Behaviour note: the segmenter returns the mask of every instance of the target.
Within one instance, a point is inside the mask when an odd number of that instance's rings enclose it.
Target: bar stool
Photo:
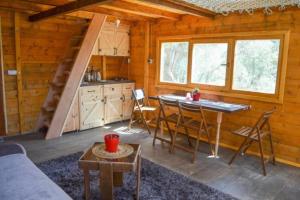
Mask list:
[[[261,163],[263,171],[263,175],[266,176],[266,174],[265,163],[269,161],[270,160],[272,160],[273,165],[275,165],[275,157],[272,140],[272,136],[271,127],[269,121],[270,117],[271,117],[275,110],[274,108],[273,110],[264,112],[253,127],[248,127],[244,126],[239,129],[232,132],[233,134],[241,136],[246,139],[244,139],[244,140],[237,151],[231,159],[229,163],[230,166],[237,156],[239,153],[245,154],[246,152],[253,142],[258,142],[260,155],[261,159]],[[262,139],[268,136],[268,137],[270,144],[270,149],[271,153],[269,159],[265,160],[264,158]]]
[[[199,144],[199,142],[201,134],[206,134],[207,138],[210,148],[211,153],[213,154],[213,148],[211,144],[210,135],[209,130],[212,126],[207,123],[202,106],[198,105],[196,106],[191,104],[185,103],[178,103],[179,111],[179,118],[177,121],[177,126],[174,136],[171,148],[171,152],[174,152],[174,148],[177,147],[193,154],[192,161],[194,164],[198,150]],[[178,131],[181,126],[185,129],[190,129],[196,132],[196,143],[194,148],[188,148],[178,144],[176,144],[176,139]],[[188,119],[187,114],[192,115],[196,115],[197,119],[192,118]]]

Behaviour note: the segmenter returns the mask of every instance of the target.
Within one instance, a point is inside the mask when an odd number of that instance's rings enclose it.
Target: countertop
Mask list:
[[[91,86],[102,85],[116,84],[127,83],[135,83],[135,81],[129,80],[104,80],[106,81],[98,82],[83,82],[81,83],[81,87]]]

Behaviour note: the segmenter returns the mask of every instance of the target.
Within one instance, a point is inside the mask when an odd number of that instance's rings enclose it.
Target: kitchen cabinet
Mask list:
[[[127,83],[122,85],[123,102],[122,111],[122,116],[123,120],[126,120],[131,118],[131,114],[133,109],[134,103],[133,99],[132,98],[132,91],[134,88],[135,84],[133,83]]]
[[[65,132],[80,130],[84,130],[97,127],[103,126],[106,124],[124,120],[130,119],[133,106],[132,93],[132,89],[134,89],[135,85],[134,83],[122,83],[118,84],[114,84],[96,85],[80,87],[78,92],[75,97],[74,102],[71,108],[65,124],[64,131]]]
[[[105,85],[104,88],[104,96],[105,100],[104,102],[105,106],[104,117],[104,122],[105,124],[123,120],[122,119],[123,115],[122,105],[123,106],[122,84],[114,84],[110,85]]]
[[[64,128],[63,132],[67,132],[80,130],[79,129],[79,107],[78,92],[75,96],[74,102],[73,103],[70,109],[70,111],[67,117]]]
[[[97,43],[96,43],[93,51],[93,55],[112,56],[130,56],[130,27],[127,25],[122,25],[122,24],[118,27],[117,28],[115,23],[106,22],[104,26],[100,33]]]
[[[83,130],[100,126],[104,126],[104,111],[103,113],[104,108],[103,87],[104,86],[86,86],[88,87],[84,87],[80,88],[79,93],[79,98],[80,120],[80,130]]]

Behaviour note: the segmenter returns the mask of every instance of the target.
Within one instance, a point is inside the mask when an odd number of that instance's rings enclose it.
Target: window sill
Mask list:
[[[259,101],[277,104],[283,104],[283,97],[275,96],[269,97],[262,94],[263,95],[255,94],[251,94],[251,92],[247,93],[249,94],[234,92],[230,91],[226,91],[218,90],[219,91],[213,90],[205,90],[204,88],[202,91],[200,87],[200,92],[205,94],[209,94],[221,96],[236,98],[251,100]],[[155,87],[156,89],[160,89],[175,90],[180,91],[191,92],[194,88],[193,86],[183,85],[170,84],[160,83],[161,84],[156,84]]]

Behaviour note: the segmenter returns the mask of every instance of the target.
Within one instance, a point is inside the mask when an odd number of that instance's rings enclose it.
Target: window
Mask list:
[[[163,42],[165,43],[161,43],[161,47],[160,80],[162,82],[185,84],[187,83],[187,75],[188,57],[188,53],[189,43],[187,42]]]
[[[279,59],[280,39],[275,39],[273,40],[240,40],[236,41],[235,49],[234,62],[233,87],[234,90],[238,90],[256,92],[271,94],[275,94],[276,90],[276,86],[278,70]]]
[[[242,98],[278,103],[283,103],[286,71],[289,41],[289,31],[269,31],[267,32],[251,32],[216,34],[210,34],[161,37],[158,38],[158,49],[160,61],[158,63],[156,82],[157,86],[170,89],[190,91],[197,86],[203,93]]]
[[[227,59],[228,43],[207,43],[205,44],[193,44],[192,69],[191,82],[194,83],[219,86],[225,86],[226,74],[227,63]]]

